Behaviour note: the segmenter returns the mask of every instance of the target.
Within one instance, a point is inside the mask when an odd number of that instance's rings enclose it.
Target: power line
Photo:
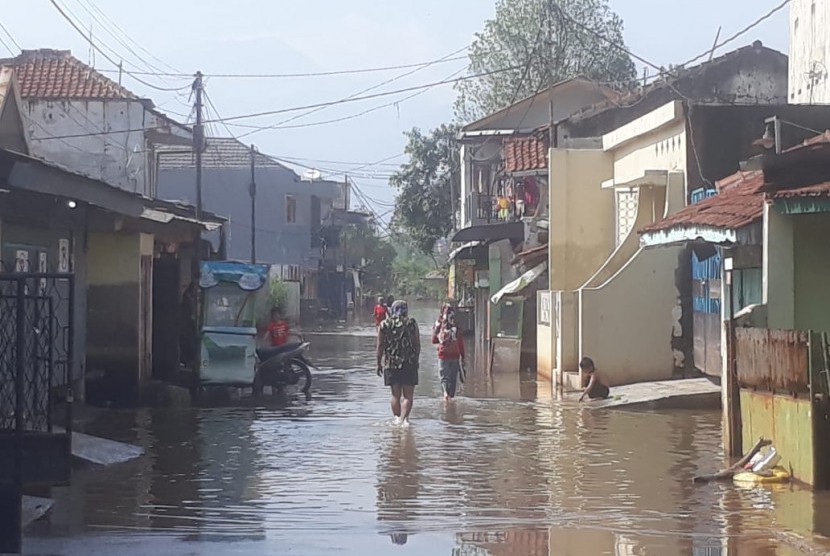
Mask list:
[[[708,49],[699,55],[685,62],[682,66],[686,66],[695,62],[707,56],[712,52],[721,48],[737,39],[764,22],[786,7],[790,2],[790,0],[784,0],[784,1],[765,14],[736,33],[732,36],[719,43],[712,49]]]
[[[0,20],[0,29],[6,34],[13,44],[17,47],[18,51],[22,51],[22,47],[20,45],[9,31],[5,25]],[[1,43],[8,48],[5,42]],[[13,53],[9,48],[10,53],[15,54]]]
[[[429,67],[433,64],[453,56],[469,48],[465,47],[450,53],[436,61],[428,63],[367,88],[361,90],[344,98],[343,100],[348,100],[377,89],[414,74]],[[245,137],[265,130],[278,128],[286,124],[309,115],[326,109],[326,106],[308,110],[302,114],[296,115],[276,123],[267,128],[251,131],[241,135],[240,137]],[[353,117],[358,117],[372,111],[378,110],[382,107],[379,107],[354,116]],[[349,117],[331,121],[326,123],[333,123],[337,121],[343,121],[353,118]]]
[[[0,37],[0,45],[1,45],[8,51],[10,55],[14,56],[15,55],[15,51],[13,51],[11,47],[6,43],[2,37]]]
[[[92,48],[99,53],[112,64],[119,67],[119,63],[115,61],[112,57],[102,50],[78,25],[66,12],[56,0],[50,0],[50,2],[59,13],[75,30],[85,41],[89,43]],[[161,87],[148,82],[139,77],[131,71],[123,70],[123,72],[142,84],[153,89],[166,92],[183,90],[190,87],[190,85],[175,88]]]
[[[394,95],[419,90],[432,88],[437,86],[455,83],[510,71],[517,68],[513,67],[501,69],[424,84],[391,91],[381,92],[350,99],[325,102],[308,105],[233,116],[219,119],[205,120],[203,124],[233,121],[260,117],[314,108],[321,106],[330,106],[355,102]],[[88,133],[57,136],[55,138],[70,138],[106,134],[125,133],[158,129],[166,129],[166,126],[152,126],[136,129],[110,131],[98,133]]]
[[[204,73],[204,77],[215,78],[256,79],[308,78],[373,73],[429,66],[467,59],[467,56],[454,56],[454,57],[422,62],[389,66],[328,71],[318,72],[290,73]],[[192,77],[192,74],[173,72],[145,72],[137,71],[132,73],[136,75],[164,77]],[[119,70],[99,70],[114,73]],[[465,47],[462,51],[470,47]]]

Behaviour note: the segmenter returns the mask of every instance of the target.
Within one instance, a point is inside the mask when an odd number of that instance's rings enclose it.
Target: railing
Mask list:
[[[19,553],[21,545],[21,523],[20,502],[23,486],[48,486],[68,483],[70,470],[71,399],[71,385],[73,355],[74,277],[70,274],[26,273],[0,273],[0,553]],[[56,390],[66,388],[66,429],[58,430],[54,422]]]

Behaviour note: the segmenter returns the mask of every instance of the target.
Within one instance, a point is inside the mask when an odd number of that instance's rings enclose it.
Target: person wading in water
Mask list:
[[[456,321],[455,310],[451,303],[445,303],[442,308],[440,316],[433,326],[432,343],[438,346],[438,355],[440,366],[441,383],[445,402],[455,397],[458,378],[463,382],[463,363],[465,355],[465,348],[462,336]]]
[[[409,418],[413,405],[415,388],[418,383],[419,360],[421,347],[419,330],[416,321],[408,316],[408,306],[405,301],[399,300],[391,304],[389,317],[382,322],[378,332],[377,343],[377,374],[384,377],[384,385],[391,388],[392,395],[391,406],[396,424],[409,425]]]
[[[376,327],[379,327],[386,318],[388,314],[388,309],[385,303],[385,299],[382,297],[377,297],[377,303],[374,308],[373,312],[373,316],[374,322]]]
[[[587,385],[579,399],[581,403],[587,395],[591,400],[601,399],[603,400],[608,398],[610,394],[610,389],[596,370],[593,360],[588,357],[584,357],[580,362],[579,366],[582,371],[588,374],[589,380]]]

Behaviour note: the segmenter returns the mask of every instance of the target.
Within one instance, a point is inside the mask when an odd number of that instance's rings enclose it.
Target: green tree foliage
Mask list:
[[[391,290],[394,284],[393,278],[392,265],[396,255],[396,249],[388,240],[378,236],[374,227],[366,223],[345,225],[340,237],[341,246],[344,250],[348,266],[361,269],[364,290],[368,293],[382,294]]]
[[[397,251],[397,255],[393,263],[393,270],[395,282],[395,293],[400,297],[411,297],[424,296],[437,299],[446,297],[446,282],[442,284],[426,280],[427,274],[437,269],[433,258],[412,245],[404,237],[398,237],[395,242],[395,247]]]
[[[629,56],[600,37],[624,46],[622,20],[608,7],[608,0],[498,0],[494,19],[486,21],[483,31],[477,34],[469,52],[471,74],[480,74],[510,68],[516,68],[456,84],[459,95],[456,104],[456,117],[463,122],[470,122],[508,106],[517,100],[530,96],[546,87],[566,79],[580,76],[601,81],[627,82],[635,78],[635,65]]]
[[[456,139],[458,126],[445,124],[425,135],[417,127],[406,133],[408,141],[405,151],[409,158],[391,178],[389,183],[399,190],[392,222],[395,228],[407,235],[421,252],[427,254],[432,253],[435,243],[453,230],[454,204],[460,189],[460,174],[459,151]]]

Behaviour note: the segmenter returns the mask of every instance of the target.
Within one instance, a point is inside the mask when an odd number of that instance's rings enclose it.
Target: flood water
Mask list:
[[[413,555],[788,555],[801,553],[782,540],[788,530],[804,534],[819,529],[825,499],[792,487],[739,489],[731,485],[693,486],[691,477],[722,468],[720,414],[708,411],[640,412],[588,412],[572,401],[552,401],[549,387],[515,377],[470,377],[459,400],[447,406],[441,401],[434,350],[425,346],[411,429],[392,426],[387,392],[374,372],[371,329],[314,334],[311,357],[323,370],[315,374],[314,398],[279,406],[111,412],[86,427],[87,432],[138,444],[148,451],[140,459],[107,468],[76,469],[71,487],[53,490],[56,502],[50,517],[28,528],[25,554],[119,555],[390,554]]]

